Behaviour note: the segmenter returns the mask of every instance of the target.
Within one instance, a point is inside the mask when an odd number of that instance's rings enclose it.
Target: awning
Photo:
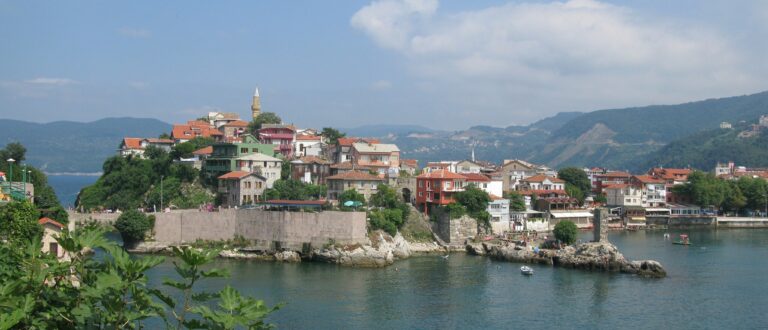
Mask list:
[[[588,212],[558,212],[556,213],[552,212],[551,215],[552,217],[557,219],[564,218],[578,218],[589,217],[593,217],[593,214],[592,214]]]
[[[644,217],[629,217],[630,221],[641,222],[645,222],[646,220],[646,218]]]
[[[672,211],[668,208],[646,208],[646,212],[669,212]]]

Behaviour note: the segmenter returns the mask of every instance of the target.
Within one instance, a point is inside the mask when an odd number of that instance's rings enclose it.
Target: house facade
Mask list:
[[[299,180],[306,183],[319,184],[326,184],[326,180],[331,174],[331,163],[328,161],[316,156],[306,156],[295,160],[291,161],[291,178],[295,180]]]
[[[293,154],[297,157],[313,156],[318,157],[322,156],[324,147],[323,140],[321,136],[313,135],[296,135]]]
[[[274,145],[270,144],[261,144],[256,138],[249,134],[242,135],[243,143],[231,143],[227,142],[215,143],[211,146],[212,148],[211,154],[208,156],[203,165],[203,170],[204,176],[208,179],[214,179],[225,173],[238,170],[237,158],[251,154],[258,153],[269,155],[274,155]]]
[[[339,163],[352,162],[352,147],[354,143],[364,143],[377,144],[381,142],[377,139],[367,138],[361,138],[350,137],[346,138],[339,138],[337,144],[331,148],[332,159],[334,163]]]
[[[368,199],[378,191],[378,185],[384,183],[384,179],[366,172],[356,171],[351,171],[330,176],[326,179],[328,188],[328,198],[336,201],[342,193],[347,190],[352,189],[363,195],[367,201]]]
[[[435,206],[444,206],[449,204],[455,202],[454,194],[458,192],[463,191],[467,180],[465,176],[445,170],[439,170],[422,174],[417,177],[417,189],[416,200],[417,208],[423,211],[424,213],[429,214],[431,208]]]
[[[352,160],[356,165],[368,167],[382,175],[387,175],[397,177],[400,166],[400,150],[396,145],[392,144],[353,143],[352,148]]]
[[[274,124],[264,124],[258,131],[259,140],[264,144],[270,144],[275,145],[275,151],[287,158],[291,158],[293,154],[293,147],[295,140],[295,129],[292,125]]]
[[[252,172],[257,174],[266,179],[266,188],[273,188],[274,182],[281,178],[282,160],[274,157],[259,153],[251,153],[246,155],[236,158],[236,170],[239,171]]]
[[[185,124],[174,124],[172,128],[171,137],[174,141],[174,143],[181,143],[186,142],[197,137],[210,137],[217,141],[221,141],[223,138],[223,134],[208,122],[200,121],[189,121]]]
[[[505,160],[499,171],[502,175],[502,187],[504,191],[508,191],[519,190],[518,186],[522,180],[536,175],[537,171],[536,166],[530,163],[520,160]]]
[[[639,207],[643,205],[643,199],[642,190],[633,185],[625,184],[615,184],[603,187],[603,193],[606,197],[606,203],[609,207],[614,206],[630,206]]]
[[[264,192],[266,188],[266,178],[252,172],[240,171],[233,171],[218,177],[219,182],[218,189],[218,193],[222,195],[222,206],[229,207],[233,207],[245,205],[251,205],[263,200]]]
[[[60,235],[65,226],[58,222],[47,217],[43,217],[37,221],[43,228],[42,246],[40,250],[44,253],[49,253],[60,260],[69,261],[70,257],[69,253],[59,246],[59,245],[55,238]]]
[[[666,183],[664,180],[658,179],[648,175],[636,175],[631,177],[631,184],[639,188],[642,192],[642,201],[644,207],[661,207],[665,206],[667,201],[666,194]]]

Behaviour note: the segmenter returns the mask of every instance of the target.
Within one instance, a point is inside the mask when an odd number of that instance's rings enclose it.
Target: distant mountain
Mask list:
[[[742,130],[751,129],[746,125],[740,125],[733,129],[717,129],[702,131],[672,142],[650,155],[643,161],[636,164],[633,169],[642,170],[657,166],[670,167],[685,167],[689,166],[693,168],[708,171],[713,169],[718,162],[724,162],[733,161],[737,164],[749,167],[768,167],[768,129],[764,128],[759,135],[740,139],[739,134]]]
[[[594,111],[589,113],[565,112],[526,126],[510,126],[505,128],[485,126],[477,126],[458,132],[405,133],[386,136],[385,141],[397,143],[403,153],[402,158],[416,158],[423,162],[450,159],[455,160],[469,158],[474,147],[476,158],[500,163],[503,159],[518,158],[555,167],[574,166],[604,166],[616,169],[633,169],[655,156],[657,152],[671,142],[701,131],[717,128],[723,120],[736,124],[743,122],[754,122],[762,114],[768,114],[768,91],[750,95],[707,100],[676,105],[663,105]]]
[[[43,124],[14,120],[0,119],[0,145],[4,145],[12,142],[21,142],[27,149],[27,162],[47,172],[101,172],[103,161],[108,157],[115,154],[123,137],[156,137],[163,133],[170,133],[171,125],[155,119],[129,118],[108,118],[88,123],[65,121],[60,121]]]
[[[365,125],[360,127],[350,128],[343,128],[339,130],[345,133],[349,136],[362,137],[383,137],[391,135],[401,135],[416,132],[433,132],[436,130],[417,125]]]

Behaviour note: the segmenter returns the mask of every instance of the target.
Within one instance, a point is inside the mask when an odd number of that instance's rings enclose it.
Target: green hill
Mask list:
[[[0,119],[0,146],[12,142],[20,142],[28,149],[27,162],[46,172],[101,172],[104,160],[115,153],[123,137],[156,137],[163,133],[170,133],[171,125],[155,119],[129,118],[108,118],[86,123],[66,121],[61,121],[43,124],[14,120]]]

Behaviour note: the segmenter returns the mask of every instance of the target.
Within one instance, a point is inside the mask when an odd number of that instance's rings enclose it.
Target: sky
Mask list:
[[[492,1],[385,0],[373,1],[124,1],[0,1],[0,118],[45,122],[63,120],[92,121],[107,117],[146,117],[177,124],[213,111],[236,112],[247,118],[254,88],[259,87],[263,111],[275,112],[286,122],[305,127],[354,127],[373,124],[415,124],[437,129],[463,129],[475,125],[507,126],[527,124],[563,111],[582,111],[683,102],[768,91],[768,1],[677,0],[615,1],[578,0],[562,1]]]

